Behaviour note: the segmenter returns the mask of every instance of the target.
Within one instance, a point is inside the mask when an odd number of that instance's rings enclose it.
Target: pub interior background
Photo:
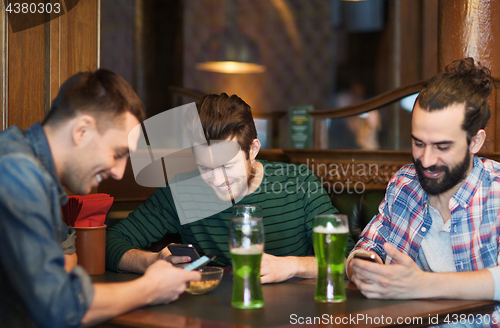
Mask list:
[[[102,0],[101,27],[101,66],[118,72],[134,87],[145,104],[149,118],[176,106],[172,95],[165,92],[172,85],[202,92],[236,94],[250,105],[256,118],[259,138],[264,148],[291,148],[288,110],[292,106],[307,106],[319,110],[352,105],[400,86],[430,77],[437,72],[437,0],[427,1],[374,0],[358,1],[326,0],[255,0],[251,1],[231,0]],[[321,126],[321,149],[411,150],[411,142],[409,133],[412,106],[400,102],[369,113],[338,119],[325,119]],[[266,68],[265,72],[234,74],[205,71],[196,68],[207,42],[226,28],[254,42],[259,54],[260,63]]]
[[[500,120],[499,109],[500,65],[496,55],[500,52],[500,0],[368,0],[362,1],[320,0],[63,0],[66,11],[60,15],[51,15],[51,21],[15,32],[4,7],[0,6],[0,25],[2,29],[0,60],[2,67],[0,78],[0,122],[3,129],[15,124],[24,130],[44,117],[61,84],[75,73],[104,67],[117,72],[131,84],[145,104],[149,118],[208,93],[237,94],[250,105],[257,123],[259,138],[264,146],[259,155],[264,159],[310,165],[313,159],[318,166],[370,167],[374,164],[378,169],[363,175],[347,172],[334,177],[326,169],[312,171],[325,183],[347,185],[353,181],[363,183],[363,190],[374,190],[382,194],[392,174],[411,161],[410,123],[412,99],[400,100],[417,92],[424,81],[434,75],[455,59],[471,56],[491,69],[496,84],[490,100],[492,116],[486,130],[488,137],[482,151],[486,157],[500,161]],[[197,69],[207,48],[224,30],[239,35],[238,40],[248,39],[256,47],[259,61],[267,69],[260,73],[235,74],[219,73]],[[107,217],[122,218],[156,190],[138,185],[129,164],[122,181],[106,180],[94,191],[108,193],[114,197],[114,204]],[[299,106],[311,109],[313,142],[308,149],[293,149],[290,140],[290,110]],[[330,194],[335,206],[346,203],[340,192]],[[165,147],[178,148],[178,140],[165,139]],[[370,202],[378,206],[379,195]],[[359,205],[362,199],[358,196],[354,201]]]

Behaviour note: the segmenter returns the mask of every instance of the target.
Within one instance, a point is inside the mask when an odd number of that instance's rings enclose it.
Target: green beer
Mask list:
[[[346,296],[344,274],[344,255],[346,248],[348,232],[348,227],[339,227],[335,228],[331,227],[316,226],[313,230],[313,237],[314,249],[318,267],[318,273],[315,296],[315,300],[321,302],[341,302],[345,300]]]
[[[262,248],[257,246],[253,246],[249,248],[237,248],[231,249],[231,256],[233,268],[233,283],[232,306],[242,309],[254,309],[263,307],[264,303],[260,278],[260,267],[262,255]]]

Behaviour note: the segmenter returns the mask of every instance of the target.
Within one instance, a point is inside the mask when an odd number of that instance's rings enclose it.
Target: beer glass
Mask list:
[[[347,238],[349,230],[347,216],[342,214],[330,214],[328,215],[321,215],[315,216],[313,223],[313,240],[314,250],[317,262],[318,274],[315,295],[315,300],[319,302],[345,302],[346,296],[344,274],[344,255],[346,250]]]
[[[264,247],[264,232],[262,220],[262,211],[259,205],[237,205],[233,207],[233,217],[230,221],[229,226],[229,243],[233,269],[233,283],[232,306],[241,309],[254,309],[263,307],[264,303],[260,278],[260,267],[262,255]]]

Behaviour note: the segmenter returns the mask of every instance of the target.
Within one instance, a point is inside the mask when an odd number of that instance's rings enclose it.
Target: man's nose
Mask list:
[[[212,182],[215,186],[219,186],[227,182],[226,181],[226,180],[224,172],[222,167],[218,167],[220,168],[215,168],[213,171],[213,178]]]
[[[433,146],[426,146],[422,155],[421,160],[422,165],[424,168],[428,168],[432,166],[437,164],[437,157],[434,150]]]
[[[115,161],[115,165],[110,169],[110,174],[113,179],[120,180],[123,178],[124,172],[126,168],[127,160],[127,158],[123,158]]]

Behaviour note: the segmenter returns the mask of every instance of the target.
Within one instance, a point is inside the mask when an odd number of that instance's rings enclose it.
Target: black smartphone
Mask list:
[[[215,255],[211,254],[206,254],[195,261],[184,267],[184,270],[189,271],[196,270],[204,266],[215,259],[216,257]]]
[[[378,263],[377,258],[376,260],[376,255],[372,253],[356,253],[354,256],[354,258],[365,260],[376,263]]]
[[[190,244],[171,244],[167,246],[172,255],[177,256],[189,256],[191,259],[190,263],[200,258],[200,256],[194,247]]]

